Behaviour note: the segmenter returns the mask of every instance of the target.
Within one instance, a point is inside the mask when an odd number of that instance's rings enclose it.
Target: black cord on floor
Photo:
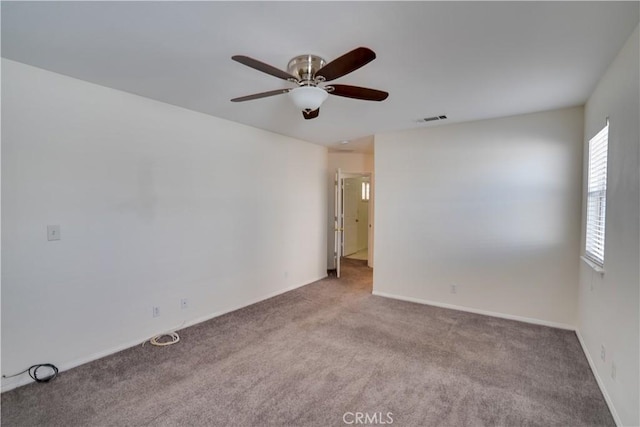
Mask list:
[[[25,370],[10,376],[2,375],[3,378],[9,378],[17,376],[22,374],[28,372],[30,377],[35,381],[41,383],[45,383],[50,381],[55,378],[58,374],[58,369],[55,365],[51,364],[37,364],[32,366]],[[44,367],[48,368],[53,372],[47,376],[41,377],[38,376],[38,370]]]

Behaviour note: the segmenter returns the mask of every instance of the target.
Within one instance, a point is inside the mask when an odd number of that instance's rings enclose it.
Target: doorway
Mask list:
[[[369,215],[370,181],[368,176],[344,177],[343,197],[344,231],[344,252],[343,256],[347,258],[361,260],[368,260],[368,233]]]
[[[367,266],[372,267],[372,235],[373,231],[372,220],[373,203],[372,173],[346,173],[338,169],[336,173],[335,186],[335,221],[334,260],[336,267],[337,277],[340,277],[340,263],[344,259],[364,261]]]

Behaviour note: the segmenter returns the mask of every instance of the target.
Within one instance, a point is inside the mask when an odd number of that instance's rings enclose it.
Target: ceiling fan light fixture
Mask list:
[[[327,91],[314,86],[301,86],[288,92],[294,104],[301,110],[306,111],[312,111],[317,110],[328,97]]]

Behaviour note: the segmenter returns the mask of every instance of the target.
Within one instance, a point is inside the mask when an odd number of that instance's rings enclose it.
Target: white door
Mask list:
[[[358,206],[360,202],[361,186],[361,178],[344,178],[343,203],[343,209],[344,249],[343,256],[347,256],[358,252],[358,221]]]
[[[334,261],[335,261],[337,277],[340,278],[340,260],[342,256],[342,198],[342,173],[340,169],[336,169],[335,178],[334,223],[335,242],[334,247]]]

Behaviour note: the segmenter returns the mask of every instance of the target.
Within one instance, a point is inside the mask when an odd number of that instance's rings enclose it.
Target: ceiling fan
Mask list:
[[[349,98],[372,101],[383,101],[388,97],[388,93],[380,90],[348,85],[335,84],[331,85],[319,85],[339,78],[360,68],[375,59],[376,55],[372,50],[365,47],[359,47],[328,63],[321,57],[309,54],[297,56],[289,61],[286,72],[267,64],[246,56],[240,55],[232,56],[233,60],[257,70],[296,84],[298,87],[273,90],[231,99],[232,102],[240,102],[289,93],[295,105],[300,108],[305,119],[313,119],[318,117],[321,104],[325,101],[329,94]]]

